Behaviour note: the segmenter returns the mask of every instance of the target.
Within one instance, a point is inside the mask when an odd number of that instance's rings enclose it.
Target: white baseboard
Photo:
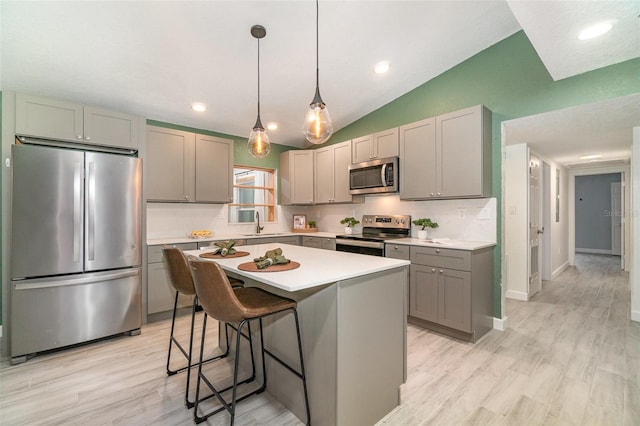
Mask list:
[[[597,249],[581,248],[577,248],[576,247],[575,252],[579,253],[600,254],[612,255],[612,250]]]
[[[493,318],[493,328],[500,331],[505,331],[507,327],[507,318],[506,316],[502,318]]]
[[[559,267],[554,271],[552,273],[551,280],[555,280],[562,272],[570,266],[569,262],[567,261]]]
[[[632,309],[631,314],[631,320],[636,322],[640,322],[640,311],[633,311]]]
[[[524,292],[515,291],[511,290],[507,290],[504,297],[508,298],[523,301],[528,301],[528,294]]]

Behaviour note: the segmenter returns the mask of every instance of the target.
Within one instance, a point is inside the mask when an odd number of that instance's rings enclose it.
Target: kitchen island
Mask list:
[[[317,249],[283,244],[260,244],[238,247],[238,250],[249,252],[249,256],[215,260],[231,276],[239,277],[249,286],[256,286],[297,301],[301,327],[312,422],[316,425],[373,425],[400,403],[400,386],[406,379],[406,337],[408,261]],[[299,379],[267,356],[267,391],[302,420],[306,421],[302,389]],[[298,369],[298,362],[293,315],[281,315],[265,321],[265,346]],[[249,272],[238,269],[238,265],[248,262],[279,246],[287,258],[300,264],[300,268],[281,272]],[[211,249],[186,251],[185,254],[197,256]],[[219,344],[225,345],[222,336]]]

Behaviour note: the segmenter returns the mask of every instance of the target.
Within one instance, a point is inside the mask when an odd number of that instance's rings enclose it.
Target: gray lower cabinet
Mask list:
[[[276,236],[274,237],[264,237],[247,239],[246,242],[247,245],[260,244],[274,243],[278,243],[294,245],[300,245],[299,236]]]
[[[312,236],[302,236],[302,245],[306,247],[310,247],[335,251],[336,247],[336,242],[335,238],[320,237]]]
[[[166,262],[163,255],[162,246],[148,246],[148,251],[147,296],[147,314],[153,314],[172,310],[174,305],[175,297],[175,291],[170,282]],[[192,302],[192,297],[180,295],[178,302],[178,307],[184,307],[191,306]],[[192,243],[177,244],[174,245],[182,250],[193,250],[199,247],[196,242]]]
[[[385,243],[385,257],[406,260],[410,260],[410,246],[406,245],[401,245],[390,243]]]
[[[410,322],[462,339],[475,341],[493,327],[493,247],[474,251],[458,250],[416,246],[410,246],[410,259],[409,318]]]

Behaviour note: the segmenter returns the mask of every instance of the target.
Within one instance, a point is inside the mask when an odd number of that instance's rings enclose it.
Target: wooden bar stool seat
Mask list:
[[[168,267],[170,282],[175,291],[175,296],[166,366],[166,371],[168,376],[174,375],[182,371],[187,371],[187,375],[185,395],[185,405],[189,408],[194,407],[194,402],[189,399],[190,373],[191,367],[197,365],[193,360],[193,343],[196,309],[198,305],[198,298],[196,293],[190,268],[187,260],[184,254],[180,249],[173,247],[163,246],[163,251]],[[174,335],[176,315],[178,307],[178,300],[180,294],[193,297],[189,346],[187,351]],[[187,360],[187,365],[183,367],[173,370],[170,367],[172,348],[174,344]],[[228,342],[225,352],[203,361],[208,362],[226,357],[229,352]],[[230,285],[234,287],[240,287],[244,285],[243,281],[231,278]]]
[[[190,256],[189,261],[193,275],[196,292],[206,315],[203,329],[200,358],[202,358],[202,349],[205,343],[206,318],[208,316],[226,323],[238,323],[235,344],[235,357],[233,371],[233,384],[225,389],[219,389],[203,374],[201,362],[198,366],[198,370],[194,416],[195,423],[201,423],[220,411],[227,410],[230,415],[230,425],[234,424],[236,404],[252,395],[263,392],[267,385],[265,362],[265,354],[271,357],[301,379],[303,387],[307,420],[310,425],[310,413],[300,331],[296,301],[276,295],[255,287],[232,288],[228,278],[222,269],[217,263]],[[300,365],[299,372],[264,347],[263,328],[262,319],[267,316],[288,311],[294,314]],[[240,335],[245,324],[249,327],[250,322],[258,319],[259,325],[263,380],[262,386],[258,389],[247,393],[241,396],[237,395],[240,352]],[[198,410],[201,381],[205,383],[219,401],[222,406],[200,416]],[[231,401],[226,400],[221,394],[230,389],[232,390]],[[253,352],[251,332],[248,328],[250,347]]]

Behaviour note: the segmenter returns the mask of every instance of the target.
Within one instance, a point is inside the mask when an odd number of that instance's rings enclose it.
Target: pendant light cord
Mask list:
[[[318,3],[319,5],[319,0],[316,0],[316,84],[318,88],[319,86],[319,8]]]
[[[258,74],[257,72],[258,78],[257,86],[258,92],[258,101],[257,105],[258,115],[258,120],[260,116],[260,40],[258,37],[258,65],[257,63],[258,69]]]

